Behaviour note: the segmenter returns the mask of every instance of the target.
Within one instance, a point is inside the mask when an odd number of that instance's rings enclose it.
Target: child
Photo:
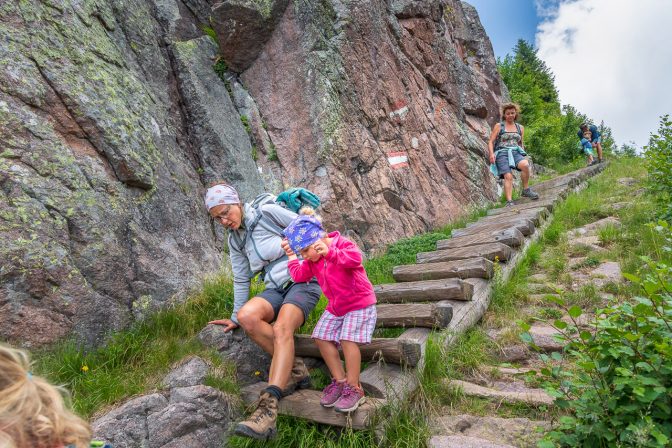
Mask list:
[[[288,269],[294,282],[306,282],[315,276],[329,302],[317,324],[312,335],[332,376],[332,382],[324,390],[320,405],[333,408],[337,411],[347,413],[355,410],[365,399],[359,380],[361,361],[360,344],[370,344],[377,317],[375,304],[376,298],[373,289],[362,264],[363,256],[355,243],[335,232],[326,234],[319,219],[311,208],[304,208],[284,231],[287,240],[283,240],[282,246],[289,258]],[[345,361],[345,371],[341,362],[338,349],[339,345],[343,350]],[[296,252],[303,256],[303,262],[297,259]]]
[[[594,160],[593,155],[591,138],[592,140],[592,133],[589,131],[585,131],[583,134],[583,138],[581,139],[581,143],[583,151],[587,156],[587,166],[594,164]]]
[[[90,446],[91,431],[87,423],[64,406],[62,395],[65,391],[52,385],[42,378],[31,374],[29,357],[25,352],[0,344],[0,446],[7,448],[60,448],[65,447],[82,448]]]

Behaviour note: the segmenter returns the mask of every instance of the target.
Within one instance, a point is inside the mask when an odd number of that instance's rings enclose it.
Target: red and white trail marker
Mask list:
[[[387,153],[387,158],[391,168],[394,169],[398,169],[408,167],[408,155],[406,151],[398,151],[392,152]]]

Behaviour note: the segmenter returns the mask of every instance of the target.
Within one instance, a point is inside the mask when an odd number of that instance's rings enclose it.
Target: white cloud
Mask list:
[[[536,37],[537,54],[553,72],[562,103],[572,105],[598,123],[602,120],[611,127],[618,144],[633,141],[639,146],[648,143],[649,133],[657,129],[660,115],[672,113],[672,89],[668,85],[672,72],[672,0],[562,0],[549,11],[549,0],[537,0],[537,8],[543,12],[545,19],[538,27]]]

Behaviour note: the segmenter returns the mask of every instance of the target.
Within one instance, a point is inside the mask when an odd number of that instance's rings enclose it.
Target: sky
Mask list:
[[[519,38],[529,40],[538,50],[538,55],[555,75],[555,82],[562,104],[571,104],[598,124],[603,120],[612,130],[613,135],[619,145],[633,142],[638,148],[648,143],[650,133],[657,130],[662,114],[672,114],[672,90],[666,84],[672,76],[672,0],[506,0],[466,0],[476,7],[483,25],[492,42],[496,57],[503,57],[510,52]]]

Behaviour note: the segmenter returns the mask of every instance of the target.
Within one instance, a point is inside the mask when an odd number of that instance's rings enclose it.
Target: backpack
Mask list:
[[[501,120],[500,125],[500,129],[499,133],[495,142],[494,149],[496,151],[498,150],[500,140],[505,131],[505,122]],[[516,121],[515,123],[516,129],[518,134],[521,135],[521,141],[522,139],[522,131],[520,126]]]
[[[235,242],[236,249],[242,252],[247,242],[255,228],[260,225],[267,230],[283,238],[284,227],[269,216],[263,214],[262,206],[268,204],[275,204],[292,211],[296,214],[303,206],[309,206],[315,209],[321,204],[319,197],[307,189],[301,188],[291,188],[280,193],[277,197],[269,193],[263,193],[257,196],[250,205],[256,212],[255,218],[248,226],[245,232],[245,236],[241,239],[237,232],[230,232],[229,243]],[[286,255],[277,259],[272,261],[264,259],[257,250],[257,256],[263,261],[268,262],[261,272],[261,278],[264,279],[266,272],[270,271],[275,264],[287,258]],[[250,278],[253,278],[257,273],[250,272]],[[253,245],[256,252],[256,245]]]

